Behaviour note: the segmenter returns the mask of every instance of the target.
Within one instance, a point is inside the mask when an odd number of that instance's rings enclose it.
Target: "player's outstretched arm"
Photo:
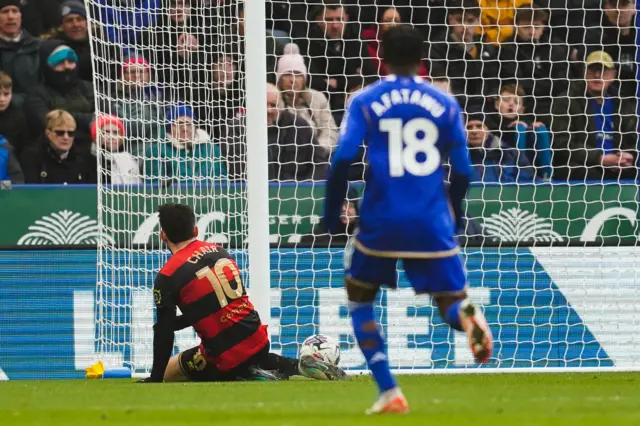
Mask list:
[[[357,154],[367,132],[368,121],[364,107],[357,97],[353,97],[347,109],[340,131],[340,137],[337,148],[332,155],[331,165],[326,185],[324,223],[327,231],[331,232],[338,226],[342,205],[347,192],[348,174],[349,168]]]
[[[163,380],[166,368],[172,353],[174,338],[174,333],[176,318],[176,307],[170,299],[168,294],[169,278],[159,273],[154,286],[154,295],[156,307],[156,316],[157,320],[154,326],[153,360],[153,364],[150,377],[144,382],[162,382]]]

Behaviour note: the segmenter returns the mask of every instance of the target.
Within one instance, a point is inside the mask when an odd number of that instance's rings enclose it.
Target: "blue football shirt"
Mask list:
[[[360,226],[355,245],[364,253],[376,256],[404,258],[417,257],[446,257],[457,253],[458,246],[454,236],[455,228],[445,184],[445,172],[442,165],[443,160],[448,158],[453,171],[461,175],[469,176],[472,172],[460,107],[454,98],[418,77],[403,77],[391,75],[367,87],[353,96],[347,108],[340,133],[340,141],[333,155],[331,169],[327,183],[327,195],[325,203],[325,219],[330,229],[338,220],[347,184],[347,169],[356,157],[362,144],[366,145],[368,169],[365,179],[366,185],[360,209]]]

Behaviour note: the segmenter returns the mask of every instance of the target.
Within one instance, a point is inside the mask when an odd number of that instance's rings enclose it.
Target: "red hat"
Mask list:
[[[123,71],[128,67],[135,64],[140,65],[141,65],[146,69],[150,69],[150,65],[148,61],[142,57],[131,57],[124,61],[124,62],[122,66],[122,71]]]
[[[112,124],[116,125],[119,129],[123,136],[125,135],[125,130],[124,125],[121,119],[115,116],[106,114],[108,115],[100,115],[93,123],[91,129],[91,136],[93,141],[96,141],[97,133],[98,129],[102,129],[106,124]]]

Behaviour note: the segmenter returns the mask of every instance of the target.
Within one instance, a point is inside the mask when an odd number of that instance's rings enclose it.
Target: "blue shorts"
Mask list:
[[[406,276],[416,293],[428,293],[432,295],[463,292],[466,288],[466,276],[462,261],[459,255],[441,258],[409,259],[401,259],[371,256],[365,254],[354,248],[352,253],[346,254],[345,259],[346,276],[351,278],[365,285],[397,287],[398,272],[397,267],[398,260],[402,260]]]

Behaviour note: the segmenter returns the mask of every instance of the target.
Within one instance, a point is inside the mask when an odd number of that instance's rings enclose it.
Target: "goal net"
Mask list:
[[[295,357],[300,343],[313,333],[327,334],[341,343],[343,367],[358,371],[366,366],[352,335],[343,286],[344,250],[357,225],[358,202],[364,189],[366,149],[350,172],[350,188],[345,200],[344,235],[323,235],[320,225],[326,173],[349,95],[390,73],[380,59],[382,33],[397,22],[413,23],[427,39],[420,74],[457,98],[464,111],[475,175],[466,200],[466,222],[460,238],[472,299],[482,305],[497,342],[493,360],[481,371],[496,371],[640,368],[638,328],[640,324],[638,275],[636,157],[637,147],[635,5],[627,0],[598,2],[595,8],[566,6],[564,2],[513,2],[431,1],[359,2],[276,0],[268,2],[263,22],[260,2],[189,0],[109,2],[89,0],[98,117],[114,116],[124,125],[124,148],[140,169],[125,171],[118,162],[124,155],[105,142],[98,142],[100,238],[95,306],[96,346],[85,358],[101,358],[112,366],[128,365],[139,375],[149,371],[152,359],[153,279],[169,255],[158,244],[157,206],[167,202],[188,203],[196,210],[201,238],[227,246],[236,257],[253,298],[269,326],[273,351]],[[451,332],[428,297],[414,296],[402,275],[398,291],[381,291],[376,312],[387,337],[391,362],[401,372],[478,371],[463,335]],[[191,330],[177,333],[176,351],[193,346],[199,341]],[[103,117],[98,135],[109,142],[119,123]]]

